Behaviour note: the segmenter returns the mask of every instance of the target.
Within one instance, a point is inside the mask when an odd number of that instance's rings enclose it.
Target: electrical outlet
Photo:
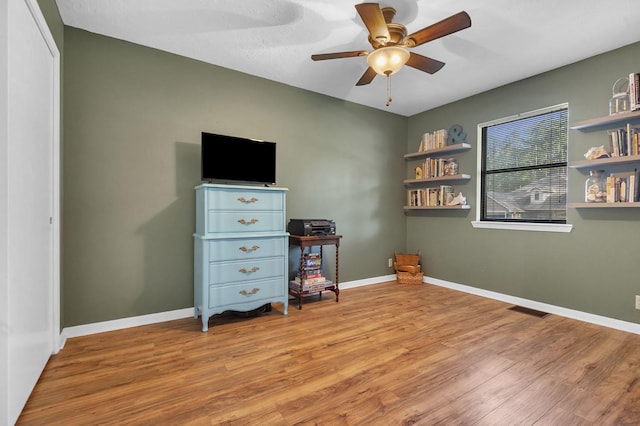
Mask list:
[[[393,261],[392,258],[389,258],[388,261],[388,266],[390,269],[393,265]],[[637,298],[639,297],[638,295]],[[638,309],[640,309],[639,307]]]
[[[635,298],[635,308],[639,310],[640,310],[640,295],[636,295]]]

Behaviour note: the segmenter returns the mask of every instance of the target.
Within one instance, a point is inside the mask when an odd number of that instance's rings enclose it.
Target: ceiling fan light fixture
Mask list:
[[[407,49],[397,46],[389,46],[385,47],[382,47],[375,50],[367,55],[367,63],[378,75],[389,76],[399,71],[406,63],[409,60],[410,54]]]

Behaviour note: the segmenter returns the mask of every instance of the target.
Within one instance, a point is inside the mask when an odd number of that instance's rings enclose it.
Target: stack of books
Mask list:
[[[441,129],[435,131],[431,133],[427,133],[423,134],[419,148],[420,152],[443,148],[447,145],[448,131],[445,129]]]
[[[407,205],[411,207],[423,207],[444,206],[449,205],[454,196],[454,190],[452,186],[448,185],[441,185],[438,187],[408,190],[407,193],[408,198]]]
[[[637,169],[633,171],[612,173],[606,178],[606,203],[635,202],[640,201],[640,187],[637,182],[640,178],[640,173]]]
[[[626,127],[615,130],[608,131],[609,147],[609,152],[612,157],[617,157],[635,155],[640,155],[640,128],[635,127],[628,123]]]
[[[290,288],[300,291],[311,292],[322,291],[333,284],[322,275],[322,261],[320,255],[317,253],[304,254],[304,275],[302,278],[299,273],[298,273],[293,281],[290,281]]]
[[[457,174],[457,162],[453,159],[435,158],[427,157],[424,162],[420,166],[420,174],[423,179],[435,178],[436,177],[451,176]],[[455,164],[456,173],[451,173],[452,167],[451,166]]]

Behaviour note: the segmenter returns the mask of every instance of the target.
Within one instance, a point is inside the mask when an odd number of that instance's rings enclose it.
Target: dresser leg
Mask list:
[[[207,317],[204,315],[202,315],[202,332],[207,332],[208,330],[208,317]]]

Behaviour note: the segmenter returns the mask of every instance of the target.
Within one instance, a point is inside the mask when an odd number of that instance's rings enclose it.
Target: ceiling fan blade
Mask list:
[[[364,51],[348,51],[346,52],[342,52],[322,54],[315,54],[311,56],[311,59],[315,61],[332,59],[343,58],[365,56],[370,52]]]
[[[371,39],[383,45],[389,41],[391,37],[383,14],[378,3],[362,3],[354,5],[357,11],[368,31]]]
[[[471,26],[471,20],[468,14],[463,11],[449,17],[445,19],[411,34],[406,37],[408,47],[418,46],[425,43],[442,37],[456,32]]]
[[[358,86],[366,85],[372,82],[372,81],[377,74],[371,67],[368,67],[368,68],[355,85]]]
[[[445,63],[439,61],[410,51],[410,57],[406,64],[407,65],[419,70],[432,74],[440,70],[445,64]]]

